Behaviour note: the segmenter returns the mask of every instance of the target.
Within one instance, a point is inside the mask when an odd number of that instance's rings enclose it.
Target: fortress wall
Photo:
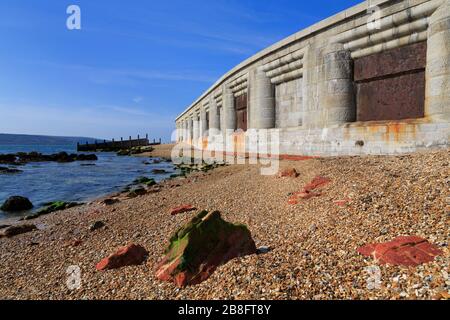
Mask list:
[[[283,154],[327,155],[366,154],[387,154],[411,152],[425,148],[448,148],[450,120],[450,0],[380,0],[364,2],[297,33],[264,50],[237,66],[220,79],[176,119],[177,126],[183,129],[177,136],[180,141],[186,141],[201,147],[207,145],[212,147],[214,143],[203,144],[204,139],[216,140],[218,133],[225,142],[229,133],[244,126],[243,130],[277,129],[279,137],[279,152]],[[241,149],[249,149],[251,144],[245,134],[235,132],[229,141],[238,141]],[[236,146],[228,145],[227,151],[235,151]],[[204,117],[208,113],[208,122]]]

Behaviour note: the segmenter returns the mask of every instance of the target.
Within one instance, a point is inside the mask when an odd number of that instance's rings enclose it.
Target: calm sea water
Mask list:
[[[149,158],[137,157],[119,157],[114,153],[97,153],[98,161],[63,163],[46,162],[40,163],[31,163],[17,167],[22,173],[7,175],[0,175],[0,203],[4,202],[10,196],[19,195],[29,198],[34,205],[36,210],[46,202],[57,201],[70,201],[85,202],[120,190],[125,186],[133,182],[137,177],[144,176],[155,178],[158,182],[170,176],[175,170],[171,163],[164,162],[157,164],[144,165],[145,160],[151,162]],[[70,153],[76,153],[76,146],[41,146],[37,145],[29,146],[0,146],[0,154],[35,151],[46,154],[51,154],[63,151]],[[165,170],[170,173],[163,175],[154,175],[150,172],[156,168]],[[0,210],[0,220],[13,217]],[[29,211],[12,216],[14,217],[28,215]],[[95,164],[95,166],[81,166],[89,163]]]

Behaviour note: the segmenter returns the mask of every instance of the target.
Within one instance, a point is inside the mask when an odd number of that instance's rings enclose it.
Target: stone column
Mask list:
[[[234,103],[234,96],[230,88],[226,85],[225,85],[223,89],[223,108],[225,115],[225,130],[236,130],[236,113]]]
[[[429,20],[427,47],[426,85],[425,102],[425,116],[435,121],[450,121],[450,0],[446,0],[431,16]]]
[[[203,107],[200,112],[200,137],[202,137],[203,138],[208,130],[207,123],[206,115],[206,111],[204,107]]]
[[[196,114],[194,114],[193,119],[193,142],[191,142],[195,145],[198,141],[199,137],[199,124],[198,115]]]
[[[193,135],[193,120],[192,116],[189,116],[188,121],[188,127],[187,142],[192,143]]]
[[[183,142],[187,141],[187,125],[186,120],[183,120],[182,123],[182,140]]]
[[[211,96],[209,106],[209,132],[210,136],[216,134],[220,127],[220,120],[219,118],[217,105],[216,101],[213,96]]]
[[[353,87],[353,64],[350,51],[344,49],[342,44],[331,44],[325,50],[323,56],[323,81],[320,86],[319,93],[319,104],[323,111],[323,124],[327,125],[340,124],[356,121],[356,116],[355,95]]]
[[[257,68],[254,74],[249,78],[255,82],[250,84],[250,109],[251,107],[250,116],[250,127],[257,129],[270,129],[275,127],[275,89],[270,80],[261,68]]]

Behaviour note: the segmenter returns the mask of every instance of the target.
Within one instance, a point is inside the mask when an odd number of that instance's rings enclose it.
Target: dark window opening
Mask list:
[[[247,93],[244,94],[234,98],[234,100],[236,112],[236,127],[238,130],[247,131],[248,108],[248,104]]]

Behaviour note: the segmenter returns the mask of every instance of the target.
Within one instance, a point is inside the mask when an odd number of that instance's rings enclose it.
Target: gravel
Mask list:
[[[259,165],[238,165],[222,167],[206,173],[195,173],[185,179],[179,178],[161,184],[161,191],[131,199],[121,196],[121,201],[110,206],[103,205],[100,200],[90,204],[35,219],[39,230],[9,239],[0,238],[0,299],[435,299],[448,298],[450,286],[448,278],[449,250],[449,221],[448,198],[450,149],[411,155],[325,158],[294,162],[282,161],[281,168],[295,168],[301,175],[297,178],[280,179],[275,176],[260,176]],[[159,281],[154,276],[155,266],[162,257],[172,232],[190,220],[197,212],[170,216],[170,208],[190,203],[200,210],[219,210],[227,221],[247,224],[258,247],[271,248],[267,253],[235,259],[222,266],[206,281],[199,285],[179,290],[172,284]],[[414,268],[380,265],[357,253],[357,248],[369,243],[389,241],[400,235],[418,235],[441,247],[444,254],[431,263]],[[147,262],[141,265],[104,272],[95,271],[95,264],[120,247],[132,243],[140,244],[150,252]],[[332,182],[320,189],[322,196],[300,201],[298,205],[288,205],[289,194],[298,191],[317,175],[330,178]],[[69,266],[78,266],[82,272],[80,289],[70,290],[66,284],[72,276],[67,273]],[[95,221],[103,221],[108,227],[90,233],[89,228]],[[368,270],[376,270],[379,282],[371,283],[373,276]],[[344,206],[337,205],[336,200],[349,199]]]

